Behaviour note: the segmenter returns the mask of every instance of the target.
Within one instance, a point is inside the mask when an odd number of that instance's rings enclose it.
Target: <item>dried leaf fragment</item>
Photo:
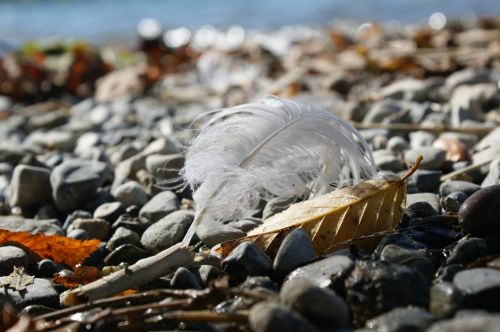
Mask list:
[[[311,236],[316,252],[321,255],[329,253],[347,246],[349,242],[394,229],[400,221],[405,207],[406,191],[406,179],[417,169],[422,159],[418,159],[416,164],[405,177],[382,180],[369,180],[352,187],[348,187],[334,191],[310,200],[294,204],[284,211],[265,220],[263,224],[248,233],[246,237],[223,243],[218,251],[225,256],[240,243],[246,241],[252,241],[264,249],[269,256],[274,257],[284,237],[292,230],[296,228],[301,228],[307,231]],[[357,244],[367,248],[372,248],[375,244],[375,238],[368,238]]]
[[[26,232],[13,232],[6,230],[0,229],[0,245],[10,243],[17,244],[29,250],[41,259],[48,258],[58,263],[67,265],[73,267],[80,263],[98,248],[100,241],[95,239],[82,241],[57,235],[33,234]]]
[[[26,286],[33,283],[35,278],[34,276],[31,276],[25,273],[24,268],[25,267],[14,267],[13,271],[8,277],[7,275],[7,280],[2,283],[2,286],[6,286],[13,289],[17,291],[21,291],[26,289]]]
[[[98,279],[102,277],[101,271],[97,268],[93,266],[78,265],[76,267],[71,275],[67,275],[55,274],[53,280],[54,283],[63,285],[68,288],[73,288],[82,285],[87,284]]]

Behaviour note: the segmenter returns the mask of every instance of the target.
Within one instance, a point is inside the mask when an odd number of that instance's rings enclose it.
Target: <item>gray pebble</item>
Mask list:
[[[389,332],[418,331],[422,331],[436,320],[436,318],[424,309],[416,307],[411,306],[404,308],[396,308],[379,316],[370,320],[366,323],[366,327],[373,330]]]
[[[498,158],[491,162],[487,176],[484,179],[481,184],[481,188],[483,188],[494,185],[499,184],[500,184],[500,158]]]
[[[198,281],[196,277],[191,271],[184,267],[179,267],[176,271],[170,282],[171,287],[177,289],[196,289],[198,290],[202,288]]]
[[[171,213],[164,217],[147,228],[142,235],[141,240],[141,244],[147,249],[152,252],[157,252],[167,248],[179,242],[183,238],[192,222],[193,222],[194,216],[192,212],[180,210]]]
[[[124,227],[118,227],[114,232],[110,239],[107,241],[106,248],[111,251],[112,251],[121,245],[126,244],[130,244],[135,245],[139,243],[140,239],[139,235],[135,232]]]
[[[259,332],[274,332],[279,331],[302,332],[312,332],[317,331],[315,327],[306,320],[299,314],[283,305],[273,302],[260,302],[251,308],[249,316],[249,321],[252,331]]]
[[[129,206],[133,205],[142,206],[146,204],[149,200],[149,196],[138,182],[134,181],[129,181],[120,185],[113,190],[113,196],[120,202],[125,206]]]
[[[50,171],[44,168],[25,165],[19,165],[15,167],[10,184],[9,204],[12,206],[16,206],[25,207],[42,205],[51,201],[52,189],[50,183]]]
[[[86,231],[82,229],[72,229],[68,231],[66,235],[69,239],[70,238],[81,240],[87,240],[91,239],[91,235]]]
[[[97,207],[93,214],[93,218],[96,219],[102,219],[107,221],[111,223],[115,222],[118,218],[119,216],[125,212],[125,206],[120,202],[108,202],[110,203],[105,203]]]
[[[460,264],[467,265],[482,257],[487,255],[489,251],[487,245],[486,241],[480,238],[461,238],[457,243],[446,260],[446,264]]]
[[[466,200],[467,196],[465,193],[461,192],[453,192],[446,196],[447,197],[442,197],[440,201],[442,207],[446,212],[457,213],[458,213],[459,210],[464,201]]]
[[[130,244],[123,244],[108,254],[104,260],[105,265],[118,265],[121,263],[134,264],[139,260],[148,257],[148,253],[134,245]]]
[[[349,309],[345,301],[339,296],[330,290],[321,288],[315,285],[306,279],[296,279],[292,281],[284,284],[280,292],[280,296],[281,302],[298,312],[312,322],[319,325],[326,325],[347,326],[349,323]]]
[[[33,233],[42,233],[48,235],[63,235],[63,232],[59,224],[57,219],[45,220],[24,219],[24,218],[16,216],[0,216],[0,229],[3,229],[16,232],[23,231]]]
[[[390,151],[395,154],[400,154],[409,147],[409,143],[403,138],[399,136],[392,136],[388,141],[386,147],[386,149]]]
[[[198,268],[197,273],[198,279],[201,281],[202,285],[206,287],[208,286],[210,281],[214,280],[221,276],[223,272],[217,268],[211,265],[202,265]]]
[[[139,213],[139,218],[141,222],[147,225],[150,225],[154,223],[169,214],[175,211],[180,209],[180,203],[177,197],[174,192],[168,191],[164,191],[159,193],[146,203],[141,209]]]
[[[316,257],[316,254],[309,234],[301,228],[294,230],[287,235],[281,244],[275,257],[273,268],[279,275],[284,276],[298,267],[310,262]]]
[[[440,211],[440,203],[438,195],[431,193],[416,193],[412,194],[407,194],[407,198],[406,200],[407,206],[410,206],[415,203],[421,202],[425,202],[429,204],[434,210],[435,211]]]
[[[17,310],[20,310],[29,305],[35,305],[33,304],[43,305],[55,308],[59,307],[59,295],[53,286],[50,280],[39,278],[35,278],[33,283],[26,286],[26,289],[22,291],[18,291],[5,287],[0,287],[0,295],[5,295],[13,302]],[[6,283],[8,277],[0,277],[0,284]]]
[[[234,249],[231,252],[221,263],[223,270],[228,273],[236,279],[243,280],[248,276],[255,276],[268,275],[272,270],[272,262],[270,259],[255,243],[246,241],[240,244]]]
[[[500,310],[500,304],[497,299],[500,295],[500,271],[488,268],[474,268],[458,272],[453,279],[453,283],[458,290],[463,294],[463,306],[469,308],[475,308],[491,310]]]
[[[401,171],[405,169],[405,166],[403,162],[399,157],[392,155],[376,155],[374,156],[375,160],[375,164],[379,169],[387,171],[397,172]],[[385,150],[378,150],[381,151],[387,151]]]
[[[92,238],[103,240],[107,239],[109,235],[109,231],[110,227],[109,223],[105,220],[101,219],[76,219],[68,228],[68,233],[75,229],[81,229],[87,232],[90,236]]]
[[[431,279],[436,269],[434,262],[423,254],[415,250],[412,250],[400,247],[394,244],[387,244],[384,248],[380,254],[380,260],[394,263],[406,266],[412,269],[417,273],[421,273]]]
[[[423,170],[417,170],[410,178],[410,182],[414,183],[419,192],[436,192],[439,187],[441,182],[440,179],[442,173],[441,171]]]
[[[476,184],[470,182],[457,180],[453,180],[444,182],[440,185],[439,192],[441,197],[447,196],[453,192],[464,192],[468,197],[480,189],[480,186]]]
[[[404,155],[405,159],[411,163],[415,163],[416,159],[421,155],[423,159],[421,163],[421,169],[428,170],[439,170],[443,165],[445,161],[445,157],[446,155],[445,151],[437,148],[431,147],[422,147],[420,148],[415,148],[406,151]]]
[[[7,276],[12,272],[14,267],[23,267],[28,268],[29,260],[28,256],[24,250],[18,247],[14,246],[10,246],[6,246],[0,247],[0,276]]]
[[[461,303],[462,299],[462,295],[460,291],[450,282],[439,282],[434,284],[431,288],[430,293],[430,302],[429,306],[430,312],[434,315],[438,317],[446,317],[452,315],[459,307]]]
[[[500,315],[496,314],[497,315],[486,316],[482,314],[480,315],[470,315],[465,317],[455,318],[450,319],[438,322],[431,325],[427,332],[473,332],[477,331],[486,332],[498,332],[500,324]]]
[[[263,219],[267,219],[273,215],[283,211],[287,209],[289,206],[297,201],[297,197],[278,197],[271,199],[266,205],[263,211]]]
[[[245,236],[245,232],[239,229],[233,227],[229,224],[225,225],[219,222],[206,220],[200,223],[196,229],[196,234],[201,241],[208,246],[211,247],[223,242],[233,240]]]

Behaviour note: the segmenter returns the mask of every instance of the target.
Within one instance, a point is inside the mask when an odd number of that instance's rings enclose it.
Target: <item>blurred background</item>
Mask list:
[[[345,21],[359,24],[368,21],[378,21],[392,24],[403,23],[426,23],[431,15],[437,12],[456,19],[473,20],[476,16],[500,14],[500,4],[498,0],[399,0],[307,0],[254,0],[250,1],[214,0],[210,1],[190,0],[72,0],[46,0],[34,1],[13,0],[0,2],[0,41],[6,46],[16,47],[29,40],[51,38],[68,38],[85,39],[97,44],[110,43],[130,45],[143,18],[150,18],[165,28],[184,26],[192,29],[207,25],[220,28],[234,26],[255,29],[273,29],[285,25],[306,24],[315,26]],[[147,22],[142,24],[142,31],[148,34],[148,27]]]

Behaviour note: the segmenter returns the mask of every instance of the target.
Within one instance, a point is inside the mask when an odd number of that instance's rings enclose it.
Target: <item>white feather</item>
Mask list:
[[[318,195],[331,191],[336,187],[356,184],[364,179],[373,177],[376,173],[372,153],[366,142],[354,128],[342,119],[317,107],[302,105],[292,101],[275,97],[267,97],[258,103],[242,105],[214,112],[205,122],[187,150],[185,165],[181,173],[187,183],[191,186],[197,209],[196,219],[183,241],[185,245],[189,243],[197,225],[202,220],[237,220],[254,214],[260,200],[278,196],[289,196]]]

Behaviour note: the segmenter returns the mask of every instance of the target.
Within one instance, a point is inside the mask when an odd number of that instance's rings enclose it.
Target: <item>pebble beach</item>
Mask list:
[[[211,247],[240,237],[302,198],[278,196],[264,203],[253,217],[243,220],[205,221],[198,227],[191,245],[199,260],[121,295],[124,301],[104,301],[66,313],[60,295],[73,287],[54,281],[54,276],[71,277],[78,273],[75,267],[37,256],[26,246],[7,241],[0,243],[0,308],[0,330],[13,331],[347,331],[459,331],[498,331],[500,322],[500,121],[500,17],[448,21],[438,14],[427,25],[389,25],[370,23],[359,25],[290,26],[263,32],[241,28],[177,28],[160,35],[154,21],[143,21],[142,35],[133,49],[93,45],[83,42],[54,42],[32,43],[0,57],[0,230],[57,235],[79,240],[100,239],[99,247],[81,263],[105,274],[124,269],[181,241],[194,219],[195,205],[190,188],[179,185],[179,172],[185,162],[185,149],[200,127],[199,118],[204,112],[257,101],[269,94],[320,107],[347,120],[358,129],[372,149],[376,167],[383,173],[403,176],[421,155],[423,159],[419,169],[409,178],[404,214],[396,230],[377,236],[378,246],[371,252],[351,246],[326,255],[317,255],[308,233],[298,228],[287,235],[273,258],[252,242],[242,242],[224,259],[210,253]],[[16,268],[35,278],[19,291],[5,285]]]

